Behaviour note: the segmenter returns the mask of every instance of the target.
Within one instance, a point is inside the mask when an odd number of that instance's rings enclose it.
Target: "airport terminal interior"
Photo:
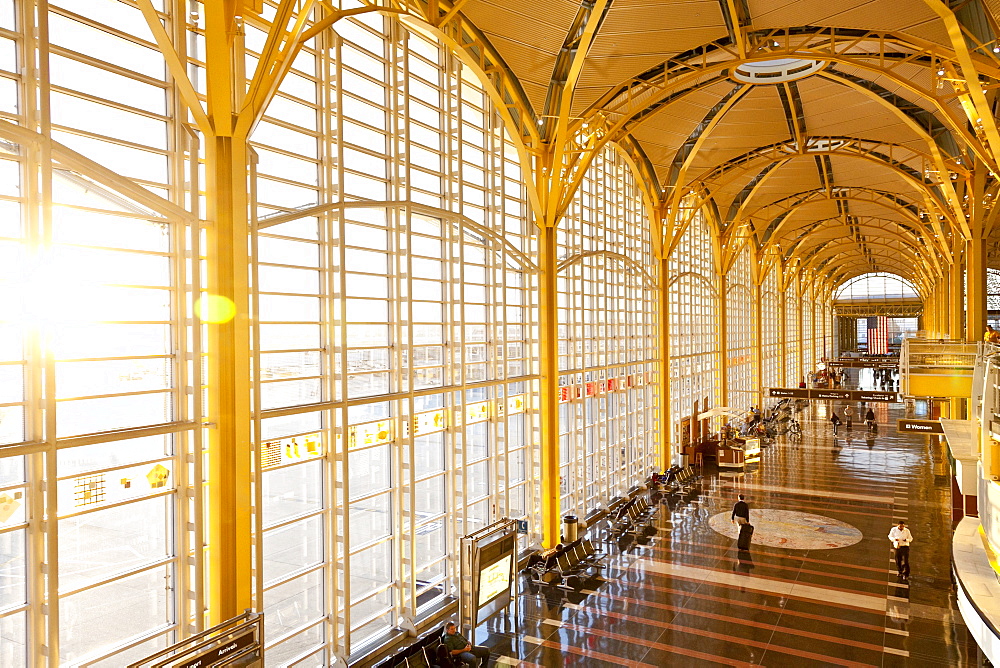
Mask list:
[[[485,666],[988,666],[1000,661],[1000,372],[1000,54],[999,0],[0,0],[0,665],[4,668],[238,666],[432,667],[446,621],[490,655]],[[912,535],[896,545],[888,535],[903,520]],[[748,523],[732,514],[739,494],[749,503]]]

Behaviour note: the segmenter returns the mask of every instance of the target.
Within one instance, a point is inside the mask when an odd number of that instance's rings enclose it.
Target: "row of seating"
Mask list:
[[[531,580],[537,584],[552,585],[566,589],[574,590],[588,577],[598,574],[603,567],[606,556],[598,551],[590,539],[582,539],[571,543],[559,546],[539,555],[540,559],[536,560],[530,564],[528,569]]]
[[[700,482],[702,477],[691,465],[682,468],[678,467],[670,470],[663,476],[658,476],[658,481],[654,483],[653,497],[657,502],[666,498],[666,501],[689,500],[698,494],[700,490]]]
[[[658,507],[650,505],[644,496],[637,496],[620,508],[610,521],[609,532],[612,537],[619,537],[629,533],[636,533],[648,526],[655,517]]]
[[[375,668],[429,668],[438,665],[437,653],[444,631],[444,627],[439,627],[420,638],[414,643],[402,649],[391,656],[378,663]]]

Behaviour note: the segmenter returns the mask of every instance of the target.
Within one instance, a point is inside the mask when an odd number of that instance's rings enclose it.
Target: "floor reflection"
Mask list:
[[[663,502],[651,532],[604,542],[599,547],[610,555],[603,573],[578,584],[574,591],[522,581],[516,613],[489,621],[477,631],[477,641],[493,647],[496,665],[551,666],[873,665],[978,666],[977,649],[958,615],[950,581],[950,490],[945,446],[930,436],[896,434],[894,421],[905,416],[902,405],[878,405],[879,434],[867,436],[863,426],[834,437],[827,418],[832,410],[843,413],[844,403],[811,405],[798,414],[805,436],[797,443],[781,439],[765,450],[760,466],[746,474],[717,473],[708,465],[700,494],[689,502]],[[735,541],[709,528],[710,517],[729,510],[739,493],[745,494],[752,508],[769,508],[826,516],[857,528],[864,536],[854,545],[833,549],[798,550],[757,544],[748,552],[736,550]],[[914,535],[910,583],[898,582],[887,539],[888,530],[896,519],[905,519]],[[860,378],[856,369],[848,382],[856,387]],[[855,404],[856,415],[868,408]],[[861,384],[872,381],[862,373]]]

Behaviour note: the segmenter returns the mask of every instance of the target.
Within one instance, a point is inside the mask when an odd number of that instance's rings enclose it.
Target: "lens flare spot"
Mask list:
[[[228,322],[233,319],[236,313],[236,307],[233,301],[226,297],[219,295],[213,295],[209,294],[201,298],[196,301],[194,307],[196,315],[204,322],[210,324],[220,324]]]

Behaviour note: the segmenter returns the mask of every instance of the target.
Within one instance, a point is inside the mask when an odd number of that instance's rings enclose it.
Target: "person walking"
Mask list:
[[[731,522],[738,524],[737,549],[741,552],[749,551],[754,528],[749,522],[749,506],[746,502],[743,494],[740,494],[731,514]]]
[[[873,431],[877,429],[876,417],[873,409],[869,407],[866,413],[865,418],[866,424],[869,430]]]
[[[913,538],[911,532],[906,526],[904,521],[900,520],[897,525],[890,530],[888,537],[895,549],[895,559],[898,573],[901,579],[908,580],[910,572],[909,551]]]
[[[445,627],[445,632],[441,640],[442,644],[447,647],[452,658],[465,663],[470,668],[477,668],[489,662],[490,650],[484,646],[474,646],[463,636],[457,631],[457,625],[453,622],[448,622]]]
[[[835,411],[830,418],[833,428],[833,432],[836,437],[838,432],[838,428],[842,421]]]
[[[847,430],[851,430],[853,423],[854,409],[849,405],[847,405],[844,410]]]
[[[734,505],[731,516],[731,523],[737,523],[737,520],[741,525],[749,522],[749,505],[745,502],[745,498],[743,494],[738,494],[738,500]]]

